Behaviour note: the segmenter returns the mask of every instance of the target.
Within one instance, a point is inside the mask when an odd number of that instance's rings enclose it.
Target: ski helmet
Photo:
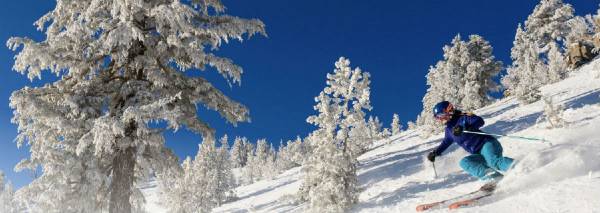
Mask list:
[[[433,114],[435,118],[440,119],[446,119],[452,116],[454,109],[453,105],[449,102],[447,101],[443,101],[438,103],[433,107]]]

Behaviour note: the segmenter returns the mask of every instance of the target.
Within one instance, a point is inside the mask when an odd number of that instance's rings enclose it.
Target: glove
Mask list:
[[[428,160],[432,162],[436,161],[435,160],[436,155],[437,156],[435,152],[433,151],[434,152],[430,152],[427,157]]]
[[[463,133],[463,129],[464,130],[462,126],[458,125],[456,125],[453,129],[453,135],[455,136],[459,136]]]

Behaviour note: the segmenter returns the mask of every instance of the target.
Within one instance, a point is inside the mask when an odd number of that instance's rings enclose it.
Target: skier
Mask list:
[[[513,158],[503,157],[502,153],[503,149],[497,139],[491,136],[475,134],[465,133],[464,130],[476,132],[482,132],[478,129],[484,125],[484,119],[471,113],[463,113],[459,110],[454,109],[453,105],[447,101],[442,101],[434,106],[433,113],[435,118],[446,125],[445,130],[445,137],[439,146],[433,151],[429,153],[427,157],[429,161],[434,162],[436,157],[441,155],[453,142],[459,145],[472,155],[463,158],[460,162],[460,167],[471,175],[478,178],[483,181],[493,183],[499,181],[503,176],[499,171],[505,172],[510,168],[513,163]]]

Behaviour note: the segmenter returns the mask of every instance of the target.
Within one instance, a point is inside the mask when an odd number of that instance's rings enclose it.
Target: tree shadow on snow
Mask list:
[[[480,115],[483,119],[487,119],[490,118],[495,117],[504,113],[508,111],[518,107],[520,105],[517,103],[513,103],[509,104],[504,107],[503,108],[496,111],[494,111],[488,114],[484,114]]]
[[[286,185],[291,184],[299,180],[288,180],[269,187],[252,193],[238,198],[238,199],[235,200],[241,200],[246,199],[250,197],[256,196],[272,191],[280,187],[282,187]]]
[[[507,134],[520,131],[528,128],[536,124],[537,119],[544,113],[540,111],[540,112],[533,113],[519,118],[516,120],[507,120],[509,121],[501,120],[496,122],[481,129],[487,132],[496,133]],[[576,96],[570,98],[564,101],[565,108],[575,109],[583,107],[587,105],[596,104],[600,102],[600,90],[592,90]]]
[[[384,192],[377,196],[372,198],[361,204],[357,206],[352,210],[357,211],[361,209],[393,205],[399,203],[408,199],[417,197],[416,195],[424,192],[437,190],[442,189],[451,188],[455,186],[463,184],[475,180],[467,174],[463,173],[459,173],[451,175],[441,181],[432,183],[428,182],[410,182],[406,184],[406,185],[391,192]]]
[[[361,170],[372,168],[379,165],[379,167],[372,169],[368,170],[363,173],[359,173],[358,178],[360,185],[364,187],[367,187],[373,183],[379,182],[385,179],[395,179],[399,178],[403,176],[409,176],[421,170],[422,160],[423,162],[423,157],[428,150],[423,151],[405,154],[396,152],[394,155],[368,163],[371,164],[365,168],[361,168]]]
[[[376,146],[370,148],[367,152],[377,149],[381,147],[386,146],[388,145],[396,142],[408,140],[415,137],[418,137],[418,135],[414,134],[409,134],[411,135],[407,135],[396,138],[380,144]]]
[[[566,107],[564,108],[569,108],[576,109],[588,105],[596,104],[600,102],[600,90],[591,90],[579,95],[575,96],[564,101],[565,102],[564,106]]]
[[[528,128],[536,124],[537,119],[542,115],[542,112],[538,112],[521,117],[516,120],[508,120],[510,121],[501,120],[481,129],[485,132],[507,134],[520,131]]]
[[[271,212],[283,212],[290,211],[291,208],[300,208],[297,204],[286,202],[281,202],[281,200],[275,200],[268,203],[263,204],[255,206],[251,208],[244,210],[236,210],[233,212],[240,212],[238,213],[245,212],[254,212],[258,211]]]
[[[441,139],[437,139],[439,140],[434,140],[423,143],[418,144],[395,152],[391,152],[383,154],[380,154],[364,160],[359,161],[359,166],[361,170],[367,170],[373,167],[380,165],[380,164],[401,159],[403,154],[399,154],[401,153],[405,153],[416,149],[425,146],[430,146],[433,144],[439,144],[441,141]]]

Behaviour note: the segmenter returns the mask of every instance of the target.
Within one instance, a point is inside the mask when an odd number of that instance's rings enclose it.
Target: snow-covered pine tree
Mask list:
[[[442,62],[443,66],[436,65],[436,68],[440,69],[436,81],[431,82],[436,85],[435,89],[437,93],[446,100],[450,101],[459,106],[464,96],[463,95],[462,91],[465,85],[466,65],[470,59],[466,51],[467,49],[466,44],[462,39],[461,35],[457,34],[453,39],[450,45],[443,46],[444,58]],[[427,111],[429,116],[431,111]]]
[[[387,138],[391,136],[392,134],[390,129],[388,128],[383,128],[380,135],[383,138]]]
[[[431,114],[432,107],[437,103],[444,100],[450,101],[451,103],[460,104],[462,99],[460,96],[464,85],[464,79],[465,71],[461,69],[461,57],[465,57],[462,53],[466,48],[465,42],[461,40],[461,36],[457,35],[453,39],[450,45],[443,46],[444,59],[437,62],[435,66],[430,67],[427,76],[427,84],[429,87],[423,98],[423,110],[417,118],[417,123],[421,128],[421,137],[425,138],[432,134],[439,132],[441,124],[435,121]]]
[[[567,47],[572,44],[577,43],[585,43],[593,45],[592,42],[592,38],[594,34],[594,24],[593,19],[591,15],[587,15],[586,17],[576,16],[569,20],[567,23],[571,31],[566,35],[565,40],[565,46]]]
[[[365,148],[372,144],[375,141],[379,140],[383,138],[382,129],[382,123],[380,122],[378,117],[369,116],[369,118],[367,124],[367,125],[369,129],[370,140],[365,144]]]
[[[282,141],[281,139],[280,142],[276,152],[276,160],[275,164],[277,172],[278,171],[283,171],[289,169],[287,168],[291,161],[289,161],[287,150],[288,147],[287,146],[289,143],[289,141],[286,141],[284,145],[283,139]]]
[[[357,156],[366,152],[369,145],[376,135],[375,136],[371,130],[368,122],[364,120],[357,120],[354,124],[353,128],[349,129],[348,136],[349,137],[348,141],[350,152]]]
[[[245,144],[246,150],[246,160],[247,158],[246,165],[243,167],[242,172],[242,181],[240,181],[244,184],[248,184],[253,183],[261,177],[260,170],[256,168],[258,167],[256,161],[258,160],[255,154],[255,147],[252,143],[248,142]]]
[[[161,173],[159,176],[159,181],[160,195],[161,199],[160,203],[171,212],[180,213],[186,212],[193,208],[200,208],[199,204],[194,201],[199,196],[195,193],[199,190],[196,188],[199,184],[197,182],[195,170],[190,157],[188,155],[181,165],[181,170],[170,173]]]
[[[553,42],[563,41],[572,29],[568,23],[574,16],[574,9],[570,4],[566,4],[561,0],[541,0],[536,6],[525,22],[524,29],[528,35],[541,51],[546,52],[550,43]]]
[[[270,147],[266,139],[262,138],[264,139],[261,139],[257,140],[256,145],[255,155],[260,162],[258,163],[262,163],[266,162],[269,154],[268,152]]]
[[[278,170],[277,165],[277,153],[274,147],[275,146],[269,145],[269,149],[266,163],[263,166],[263,178],[266,179],[272,179],[277,175],[279,174],[280,170]]]
[[[3,172],[4,171],[0,171],[0,212],[7,213],[11,213],[24,212],[22,211],[24,210],[19,208],[15,199],[15,192],[11,183],[6,183],[5,180],[5,176]]]
[[[219,147],[217,151],[217,158],[215,161],[216,165],[217,187],[219,191],[216,195],[219,206],[223,201],[224,202],[228,201],[232,199],[236,196],[234,190],[236,183],[232,170],[232,162],[230,158],[230,154],[228,142],[228,136],[224,135],[219,141],[220,142]]]
[[[14,69],[30,78],[41,78],[43,69],[59,76],[59,80],[40,87],[24,88],[13,93],[10,106],[14,109],[13,121],[19,127],[18,146],[29,145],[31,157],[17,165],[18,169],[29,168],[34,170],[41,167],[42,175],[23,190],[35,202],[27,206],[43,211],[47,209],[65,212],[91,212],[107,209],[111,212],[126,213],[140,207],[141,193],[135,191],[134,182],[143,179],[150,170],[160,172],[176,162],[171,151],[164,146],[163,129],[148,126],[149,121],[166,121],[170,130],[184,126],[195,132],[210,135],[213,131],[197,114],[198,103],[218,112],[228,121],[234,124],[248,120],[248,109],[227,97],[204,78],[185,75],[183,71],[213,66],[228,82],[240,83],[242,70],[229,59],[215,55],[213,50],[229,40],[264,32],[264,23],[255,19],[249,20],[223,14],[225,8],[220,0],[194,0],[183,2],[176,0],[105,0],[73,1],[57,0],[56,8],[35,22],[38,29],[45,32],[47,38],[40,42],[27,38],[11,38],[7,45],[14,50],[21,48],[15,59]]]
[[[598,9],[595,15],[590,15],[586,16],[586,18],[591,27],[592,38],[595,40],[600,41],[600,9]],[[595,45],[594,49],[593,50],[594,53],[599,53],[600,51],[600,45]]]
[[[419,127],[420,137],[426,138],[441,131],[442,124],[436,121],[431,114],[433,106],[439,102],[445,100],[451,101],[453,103],[460,103],[457,94],[459,93],[451,94],[447,94],[444,87],[445,85],[441,82],[446,82],[452,88],[451,84],[457,84],[458,80],[456,79],[451,80],[448,76],[449,72],[446,72],[447,62],[442,60],[437,62],[435,67],[430,67],[429,72],[427,75],[427,84],[429,87],[423,98],[423,110],[417,118],[416,123]],[[447,47],[443,49],[446,51]]]
[[[253,181],[256,181],[264,179],[267,174],[264,174],[266,173],[269,166],[268,164],[269,158],[269,151],[270,147],[266,139],[259,139],[256,144],[255,156],[254,157],[252,163],[253,170],[256,171],[257,176],[255,180]]]
[[[397,135],[400,133],[401,133],[403,127],[400,121],[398,114],[394,113],[391,125],[391,132],[392,136]]]
[[[550,125],[546,128],[558,128],[563,127],[567,124],[563,117],[563,113],[565,109],[563,105],[559,104],[555,104],[551,97],[543,97],[543,100],[545,104],[544,111],[543,115],[537,120],[537,123],[542,122],[540,121],[546,120],[549,124]]]
[[[573,32],[572,25],[574,14],[574,9],[568,4],[563,3],[562,0],[541,0],[525,22],[523,28],[519,25],[515,37],[514,45],[511,51],[511,56],[513,63],[507,71],[507,75],[503,77],[502,82],[504,87],[509,91],[510,95],[516,96],[521,102],[526,104],[539,100],[539,87],[552,82],[557,81],[557,77],[564,78],[566,72],[565,59],[563,51],[567,45],[566,40],[572,40],[569,36]]]
[[[423,109],[417,117],[414,127],[420,126],[422,130],[420,136],[425,138],[432,134],[440,131],[441,124],[434,119],[431,115],[432,110],[434,105],[439,102],[447,99],[442,95],[443,88],[439,87],[443,85],[436,83],[437,82],[441,82],[441,77],[445,65],[444,61],[438,61],[435,67],[431,66],[428,73],[426,77],[427,80],[427,84],[429,87],[422,100],[423,105]]]
[[[205,137],[193,161],[189,157],[182,163],[183,172],[178,175],[170,177],[174,180],[172,185],[168,186],[162,188],[164,194],[163,198],[165,206],[172,212],[179,212],[183,213],[190,212],[210,212],[212,208],[219,206],[224,202],[231,198],[233,194],[233,178],[226,155],[227,151],[223,149],[223,144],[220,149],[216,147],[215,140],[207,137]],[[222,143],[226,140],[226,136],[219,141]]]
[[[547,68],[539,58],[538,49],[534,42],[526,34],[519,23],[511,51],[511,57],[513,61],[512,65],[507,68],[507,74],[501,78],[502,84],[508,92],[504,93],[516,97],[520,102],[525,104],[534,102],[540,99],[539,89],[543,84],[547,75]]]
[[[548,56],[548,76],[549,82],[547,83],[552,83],[557,82],[565,78],[567,74],[568,68],[566,61],[559,45],[555,42],[551,42],[548,46],[549,46]]]
[[[462,100],[459,105],[463,110],[472,111],[492,103],[492,99],[489,93],[498,91],[500,87],[494,79],[500,72],[503,66],[501,61],[495,59],[492,46],[482,37],[478,35],[470,35],[469,40],[466,44],[466,49],[463,56],[465,72],[465,80],[462,92]]]
[[[259,172],[254,169],[253,163],[252,163],[255,156],[248,156],[248,164],[244,167],[242,168],[241,172],[242,172],[241,176],[238,181],[237,179],[238,185],[245,185],[254,183],[259,177],[258,173]]]
[[[246,164],[248,164],[250,160],[251,157],[255,155],[255,145],[248,140],[244,137],[245,140],[242,140],[244,146],[246,151],[246,160],[247,158]]]
[[[407,130],[415,130],[417,128],[417,124],[413,121],[408,121],[407,124]]]
[[[349,132],[360,120],[364,122],[365,110],[371,110],[370,102],[369,73],[363,72],[358,68],[351,69],[349,60],[342,57],[334,64],[336,68],[333,73],[327,75],[327,85],[321,93],[315,98],[316,104],[314,108],[319,114],[306,118],[308,122],[319,128],[310,134],[307,140],[311,141],[313,148],[312,153],[303,166],[303,182],[300,192],[301,199],[308,201],[311,211],[320,212],[343,212],[349,208],[358,201],[358,187],[356,170],[357,162],[355,153],[351,152]]]
[[[248,151],[246,150],[247,146],[246,145],[248,140],[244,137],[235,137],[233,146],[231,150],[231,156],[232,164],[233,168],[241,168],[245,166],[246,166],[247,160],[247,153]]]
[[[298,166],[303,164],[304,160],[310,155],[308,151],[307,150],[307,146],[299,136],[297,136],[297,138],[287,146],[288,148],[288,155],[290,155],[290,158],[291,162]]]
[[[291,150],[293,146],[293,142],[288,140],[284,144],[281,140],[277,153],[276,162],[276,169],[281,172],[285,171],[292,168],[299,166],[299,164],[294,163],[292,159],[293,155],[292,150]]]
[[[502,63],[494,58],[492,53],[493,49],[489,42],[478,35],[469,35],[469,41],[462,41],[459,34],[452,40],[451,44],[444,47],[444,56],[443,60],[437,62],[435,66],[430,68],[427,77],[427,84],[429,87],[423,98],[423,110],[417,119],[417,124],[422,127],[422,137],[427,137],[442,130],[438,121],[437,123],[431,114],[433,106],[439,102],[445,100],[449,101],[454,104],[458,108],[469,111],[482,107],[492,102],[489,93],[499,90],[498,84],[493,80],[498,74],[502,68]]]

